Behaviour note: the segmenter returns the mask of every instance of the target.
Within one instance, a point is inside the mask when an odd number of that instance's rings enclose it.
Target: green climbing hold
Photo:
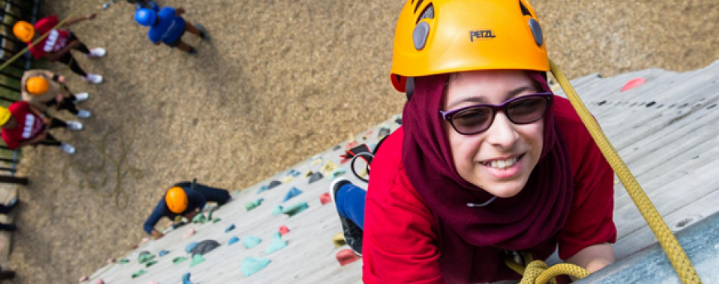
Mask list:
[[[155,255],[150,254],[150,253],[145,251],[140,254],[138,258],[139,263],[143,264],[144,263],[150,261],[155,258]]]
[[[192,223],[199,223],[203,224],[207,222],[208,220],[204,215],[203,213],[199,213],[192,219]]]
[[[125,264],[130,262],[130,260],[125,258],[123,259],[122,259],[118,262],[121,264]]]
[[[192,267],[196,265],[205,261],[201,254],[195,254],[194,256],[193,254],[192,260],[190,264],[190,267]]]
[[[249,276],[258,272],[268,265],[271,261],[269,259],[250,257],[243,259],[241,266],[241,270],[244,277],[249,277]]]
[[[221,221],[221,219],[219,218],[215,218],[211,221],[214,223],[217,223]]]
[[[146,268],[148,268],[153,265],[158,263],[157,261],[151,260],[145,263]]]
[[[173,262],[173,264],[178,264],[183,262],[187,260],[187,257],[177,257],[172,260]]]
[[[266,254],[270,254],[281,249],[286,247],[287,246],[287,242],[282,240],[281,237],[281,233],[276,231],[273,235],[273,239],[271,244],[266,248],[265,252]]]
[[[261,239],[255,236],[246,236],[248,237],[244,237],[242,240],[243,245],[248,249],[252,248],[256,246],[261,243]]]
[[[147,273],[147,272],[141,269],[142,270],[140,270],[136,272],[132,273],[132,279],[133,279],[142,275],[146,273]]]
[[[291,217],[305,210],[309,207],[307,203],[308,202],[301,202],[285,208],[282,211],[283,214],[286,214]]]
[[[338,168],[336,169],[330,173],[328,178],[329,180],[333,180],[333,179],[346,173],[346,170],[343,168]]]
[[[259,200],[254,201],[250,201],[245,204],[245,207],[247,211],[249,211],[261,205],[261,203],[265,200],[262,198],[257,199]]]
[[[272,212],[272,216],[277,216],[283,213],[283,207],[281,205],[277,205],[273,208]]]

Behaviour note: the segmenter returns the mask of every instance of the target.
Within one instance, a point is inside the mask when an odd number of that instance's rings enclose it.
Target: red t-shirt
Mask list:
[[[5,142],[8,148],[13,149],[17,148],[20,142],[28,140],[33,138],[40,134],[44,128],[44,125],[41,118],[30,111],[29,104],[23,101],[12,103],[8,108],[12,116],[17,121],[17,126],[12,129],[8,129],[2,128],[1,133],[2,138]]]
[[[372,175],[366,199],[363,245],[363,283],[446,283],[440,272],[437,229],[431,211],[411,184],[404,170],[401,160],[403,129],[399,127],[382,145],[372,165]],[[569,216],[564,227],[554,237],[558,243],[560,258],[567,259],[588,246],[608,242],[613,244],[616,240],[616,228],[612,219],[613,213],[613,172],[567,99],[556,97],[554,107],[554,114],[565,137],[570,155],[575,185],[574,194]]]
[[[56,52],[67,45],[70,34],[68,31],[64,30],[53,29],[59,22],[56,15],[50,16],[39,20],[34,26],[36,35],[40,36],[50,31],[50,34],[44,39],[29,49],[34,58],[37,60],[45,56],[49,52]]]

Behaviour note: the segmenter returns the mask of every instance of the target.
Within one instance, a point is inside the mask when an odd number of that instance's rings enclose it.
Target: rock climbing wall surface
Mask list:
[[[347,246],[335,245],[334,236],[342,230],[333,203],[327,203],[326,193],[332,178],[339,176],[347,177],[358,185],[366,186],[349,171],[350,163],[339,158],[348,145],[367,143],[372,148],[378,136],[399,127],[398,115],[385,122],[262,182],[235,194],[232,201],[216,210],[202,222],[187,224],[174,230],[168,229],[164,238],[144,243],[117,261],[98,270],[86,283],[103,279],[105,283],[212,283],[361,283],[361,261],[339,263],[336,256],[346,254]],[[605,78],[592,75],[573,80],[576,89],[673,230],[679,230],[719,210],[719,189],[716,185],[716,169],[719,165],[719,122],[719,107],[719,61],[704,69],[683,73],[651,69]],[[615,196],[615,219],[620,238],[615,246],[618,258],[622,259],[655,241],[621,184],[617,184]],[[193,241],[199,244],[206,240],[215,240],[219,246],[202,254],[191,255]]]
[[[103,279],[105,283],[147,283],[152,280],[161,283],[182,283],[184,274],[190,273],[190,283],[361,283],[361,260],[340,267],[335,255],[347,246],[335,248],[331,238],[342,229],[332,203],[322,205],[321,196],[326,193],[333,177],[340,176],[348,178],[360,186],[367,186],[350,172],[350,162],[339,157],[345,153],[346,145],[355,142],[374,148],[381,130],[389,128],[392,132],[399,127],[397,115],[380,125],[313,157],[252,187],[234,193],[232,201],[212,212],[211,219],[195,217],[197,222],[166,230],[165,237],[142,244],[134,251],[120,258],[129,260],[126,264],[114,263],[98,270],[86,283],[93,283],[98,279]],[[199,247],[205,239],[217,241],[220,246],[202,255],[204,261],[196,260],[190,253],[194,247],[187,247],[195,241]],[[158,262],[147,267],[147,262],[139,263],[139,256],[144,250],[156,256],[151,260]],[[364,167],[364,162],[358,161],[355,166],[360,172]],[[169,252],[160,257],[159,252],[164,250]],[[140,270],[146,272],[132,279]],[[287,226],[282,231],[280,236],[280,226]],[[194,234],[187,232],[194,228]]]

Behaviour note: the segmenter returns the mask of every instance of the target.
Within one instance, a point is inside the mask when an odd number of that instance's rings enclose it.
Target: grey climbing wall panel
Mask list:
[[[185,225],[174,231],[168,230],[164,238],[146,243],[122,257],[133,260],[126,264],[113,264],[99,269],[87,283],[101,278],[107,283],[146,283],[151,280],[161,283],[179,283],[184,273],[191,272],[193,283],[361,283],[361,261],[341,267],[335,259],[335,254],[346,247],[335,249],[331,237],[342,230],[332,204],[321,205],[319,197],[326,192],[330,183],[329,174],[311,185],[305,174],[309,171],[318,172],[328,160],[348,170],[343,176],[362,186],[367,186],[351,174],[348,163],[340,163],[347,140],[336,146],[236,194],[231,202],[212,213],[222,221]],[[703,69],[682,73],[651,69],[629,73],[610,78],[601,78],[595,74],[572,80],[580,95],[672,229],[679,230],[719,210],[719,184],[716,179],[719,162],[719,85],[719,61]],[[615,220],[620,236],[615,248],[618,258],[622,259],[655,242],[654,238],[620,183],[615,188]],[[183,250],[188,243],[208,239],[216,240],[221,246],[204,255],[205,261],[191,268],[188,260],[174,266],[172,259],[179,256],[191,257]],[[248,277],[241,276],[240,264],[247,256],[271,259],[267,267]],[[399,127],[393,118],[353,138],[360,143],[377,144],[377,133],[382,125],[387,125],[393,131]],[[272,241],[272,236],[282,224],[291,231],[281,237],[289,246],[268,255],[264,251]],[[308,202],[308,209],[292,217],[283,214],[273,217],[272,210],[275,205],[289,206],[300,202]],[[136,262],[139,252],[146,251],[156,255],[162,249],[170,251],[168,255],[156,258],[158,263],[148,268]],[[251,250],[237,244],[228,247],[227,242],[231,237],[257,236],[263,241]],[[626,82],[637,77],[646,78],[646,83],[631,90],[619,92]],[[292,186],[298,188],[302,193],[283,204],[282,200]],[[274,180],[283,181],[280,185],[258,194],[258,189]],[[263,198],[263,203],[250,211],[245,210],[245,204]],[[182,239],[183,231],[193,227],[197,232],[187,239]],[[142,269],[148,272],[132,280],[131,274]],[[224,233],[229,224],[235,224],[235,230]],[[300,172],[294,177],[291,170]]]

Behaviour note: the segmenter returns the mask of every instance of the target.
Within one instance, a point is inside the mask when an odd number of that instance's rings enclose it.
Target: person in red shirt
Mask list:
[[[408,1],[400,14],[396,30],[391,78],[394,88],[408,95],[402,115],[402,126],[383,141],[372,161],[368,190],[364,191],[345,179],[337,179],[330,185],[330,194],[336,205],[348,245],[363,256],[363,282],[368,283],[478,283],[520,279],[520,275],[505,265],[505,258],[521,254],[544,260],[557,250],[560,258],[594,272],[616,261],[611,243],[616,242],[616,229],[613,219],[613,172],[567,99],[554,96],[546,81],[549,63],[541,28],[532,7],[527,1],[475,0],[430,1]]]
[[[89,83],[100,84],[103,80],[103,76],[96,74],[90,74],[85,72],[79,65],[70,52],[73,48],[85,54],[89,58],[97,58],[105,56],[106,50],[102,48],[87,49],[89,48],[79,40],[75,34],[67,30],[53,28],[60,23],[56,15],[52,15],[38,21],[34,26],[27,22],[23,21],[19,21],[14,25],[13,30],[16,37],[30,46],[29,50],[35,60],[44,58],[50,61],[58,61],[69,66],[72,71],[81,76],[83,80]],[[96,18],[96,13],[83,16],[68,20],[60,27],[66,27],[78,22]],[[31,44],[37,39],[48,32],[48,36],[34,45]]]
[[[83,129],[82,123],[75,121],[71,121],[65,122],[56,118],[50,118],[24,101],[12,103],[8,108],[0,107],[0,115],[1,135],[8,148],[13,149],[29,145],[44,145],[61,147],[59,148],[69,154],[75,154],[75,148],[71,145],[57,140],[47,131],[53,128],[64,127],[74,131],[78,131]]]

